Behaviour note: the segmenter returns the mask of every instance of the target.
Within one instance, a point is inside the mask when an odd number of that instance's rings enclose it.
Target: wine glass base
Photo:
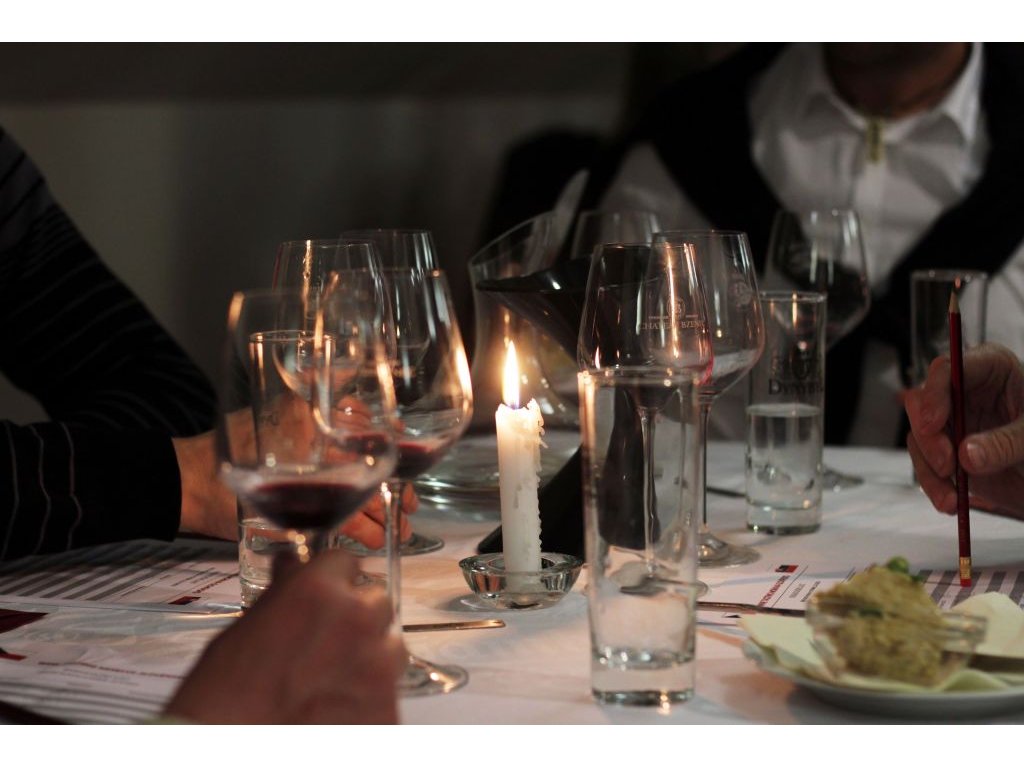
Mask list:
[[[410,556],[428,553],[442,549],[444,545],[444,541],[438,538],[424,535],[413,532],[410,538],[401,543],[401,556]],[[387,554],[385,549],[371,550],[360,542],[345,536],[339,535],[336,540],[345,550],[357,556],[383,557]]]
[[[834,491],[839,491],[859,486],[865,481],[862,477],[845,474],[826,466],[823,469],[822,478],[824,487]]]
[[[442,549],[444,545],[444,541],[439,538],[413,532],[410,538],[402,543],[401,548],[401,552],[402,556],[408,556],[428,553]]]
[[[398,690],[400,696],[407,697],[412,697],[448,693],[464,686],[468,680],[468,674],[466,670],[454,665],[440,665],[431,663],[410,654],[408,658],[408,662],[402,676],[399,681]]]
[[[722,567],[739,565],[751,563],[760,559],[760,553],[750,547],[730,544],[719,538],[711,532],[705,531],[700,534],[699,547],[699,566],[704,567]]]

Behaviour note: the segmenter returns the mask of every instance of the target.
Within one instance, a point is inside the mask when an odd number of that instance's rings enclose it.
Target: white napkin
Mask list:
[[[985,639],[976,649],[976,654],[1012,659],[1024,659],[1024,612],[1007,596],[1001,593],[991,592],[969,597],[951,610],[954,612],[987,618],[987,627]]]
[[[977,691],[1005,689],[1024,682],[1024,675],[989,671],[966,667],[953,674],[937,686],[929,687],[899,681],[864,676],[847,672],[837,675],[831,672],[813,645],[813,631],[804,619],[797,617],[785,617],[758,614],[741,617],[740,624],[748,633],[751,639],[763,650],[771,653],[780,665],[795,673],[835,685],[883,691],[904,692],[939,691]],[[998,610],[992,613],[996,618],[996,637],[1004,637],[1000,624],[1003,612]],[[968,606],[968,614],[973,606]],[[987,633],[985,644],[989,642]]]

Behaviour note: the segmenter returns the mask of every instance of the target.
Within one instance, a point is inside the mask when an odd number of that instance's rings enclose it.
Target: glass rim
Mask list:
[[[741,237],[749,239],[748,232],[736,229],[729,229],[707,228],[703,229],[695,228],[680,228],[678,229],[668,229],[655,232],[652,237],[652,242],[656,242],[660,239],[664,239],[670,237],[674,239],[686,237],[705,237],[716,236],[724,238],[727,237]]]
[[[987,280],[990,274],[982,270],[968,269],[920,269],[912,271],[911,276],[911,280],[924,281],[955,281],[956,279],[977,280]]]
[[[523,242],[535,236],[535,230],[546,228],[542,235],[546,238],[557,219],[556,214],[552,211],[546,211],[513,225],[489,240],[472,254],[467,262],[467,266],[471,271],[484,265],[503,258],[508,258],[508,252],[502,249],[509,249],[520,246]]]
[[[844,217],[851,216],[859,219],[859,214],[856,208],[848,207],[828,206],[830,207],[812,208],[781,208],[774,214],[777,217],[788,215],[800,217],[805,217],[811,215],[827,215],[833,217]]]
[[[827,299],[827,294],[823,292],[805,291],[770,290],[759,290],[758,295],[762,302],[781,301],[788,301],[794,303],[818,304],[825,303]]]
[[[262,331],[255,331],[250,334],[250,341],[257,343],[275,343],[283,341],[300,340],[308,339],[312,340],[316,340],[316,332],[311,330],[296,328],[294,329],[277,329]]]
[[[275,298],[281,300],[296,299],[305,301],[308,300],[308,290],[301,286],[264,287],[244,289],[233,291],[231,295],[231,301],[241,298],[248,300],[259,299],[268,299]]]
[[[642,216],[657,220],[657,214],[654,210],[638,207],[629,207],[625,208],[606,209],[600,208],[589,208],[580,210],[576,217],[577,223],[585,218],[590,219],[602,216],[613,217],[628,216],[626,217]]]
[[[588,379],[636,382],[641,381],[653,385],[667,381],[671,384],[690,384],[696,387],[704,380],[704,370],[692,372],[647,366],[623,366],[598,368],[591,366],[587,366],[577,372],[577,382],[582,382]]]
[[[368,244],[368,240],[352,237],[323,237],[321,238],[305,238],[293,239],[282,241],[278,244],[278,250],[288,247],[295,247],[305,245],[319,248],[322,247],[335,247],[349,245],[355,246]]]
[[[431,230],[427,228],[413,227],[371,227],[369,228],[360,228],[343,230],[337,239],[341,241],[362,240],[377,235],[390,234],[404,236],[426,236],[432,239],[433,235]]]

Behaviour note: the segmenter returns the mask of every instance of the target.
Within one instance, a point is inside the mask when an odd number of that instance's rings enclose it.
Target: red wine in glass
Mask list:
[[[413,480],[443,458],[450,446],[451,441],[444,441],[418,442],[399,439],[398,443],[399,453],[398,464],[392,476],[405,481]]]
[[[359,486],[322,480],[268,479],[247,492],[245,498],[259,513],[281,528],[298,530],[327,529],[339,523],[357,510],[377,492],[379,485]]]

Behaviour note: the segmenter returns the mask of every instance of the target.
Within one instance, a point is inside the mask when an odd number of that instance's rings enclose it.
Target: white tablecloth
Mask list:
[[[477,542],[497,524],[497,510],[484,510],[489,520],[424,507],[415,519],[414,528],[443,536],[447,544],[438,552],[403,559],[403,621],[439,621],[499,617],[508,624],[501,629],[408,633],[405,640],[412,651],[432,661],[460,664],[470,672],[467,686],[450,694],[401,701],[401,721],[412,724],[793,723],[845,723],[892,722],[825,704],[805,690],[759,669],[740,652],[744,634],[737,626],[704,623],[698,629],[696,698],[669,711],[598,705],[591,700],[589,678],[589,642],[583,572],[576,590],[552,608],[525,612],[493,611],[476,603],[458,568],[458,560],[474,552]],[[756,546],[763,553],[760,562],[727,571],[731,575],[762,574],[779,563],[827,563],[832,567],[861,566],[904,554],[915,569],[954,569],[957,544],[956,519],[937,513],[911,481],[910,463],[904,452],[863,449],[826,449],[827,462],[839,469],[863,475],[868,482],[852,490],[825,493],[823,528],[814,534],[774,538],[746,532],[743,499],[711,496],[710,527],[727,539]],[[80,609],[70,615],[71,629],[50,639],[79,646],[98,632],[106,643],[125,637],[115,648],[129,655],[122,661],[130,667],[136,647],[144,670],[162,659],[174,657],[166,672],[184,674],[211,633],[227,619],[212,617],[184,623],[114,606],[109,609]],[[973,556],[976,566],[1024,567],[1024,523],[977,513],[972,515]],[[709,477],[712,485],[742,488],[743,446],[717,443],[709,453]],[[700,574],[710,585],[721,580],[722,569],[709,569]],[[1024,708],[995,721],[1024,723]],[[369,558],[366,570],[383,570],[383,561]],[[61,703],[64,689],[56,688],[49,699]],[[45,712],[64,718],[60,707]],[[159,700],[153,700],[152,712],[159,711]]]
[[[455,663],[469,670],[469,682],[463,689],[447,695],[403,700],[400,711],[404,723],[434,724],[769,723],[849,723],[890,722],[823,703],[808,692],[760,670],[740,652],[743,634],[738,628],[706,625],[698,628],[696,697],[670,711],[597,705],[590,697],[586,600],[579,586],[556,607],[528,612],[492,611],[478,606],[460,574],[457,560],[474,552],[475,545],[497,522],[460,520],[427,509],[414,522],[414,528],[443,535],[447,546],[435,553],[403,559],[403,619],[407,622],[499,617],[508,623],[503,629],[406,634],[410,650],[433,661]],[[773,538],[745,530],[744,500],[710,496],[710,527],[727,539],[756,546],[762,553],[761,562],[741,567],[762,573],[768,562],[809,561],[860,564],[883,562],[893,555],[906,555],[915,569],[956,567],[956,519],[935,512],[919,489],[911,483],[911,466],[905,452],[868,449],[828,449],[825,461],[837,469],[862,475],[867,481],[858,488],[825,494],[821,530],[808,535]],[[973,563],[978,566],[1024,566],[1024,523],[972,512]],[[709,483],[742,488],[743,446],[718,443],[709,454]],[[994,719],[998,722],[1024,722],[1024,711]],[[716,574],[704,572],[709,582]]]

